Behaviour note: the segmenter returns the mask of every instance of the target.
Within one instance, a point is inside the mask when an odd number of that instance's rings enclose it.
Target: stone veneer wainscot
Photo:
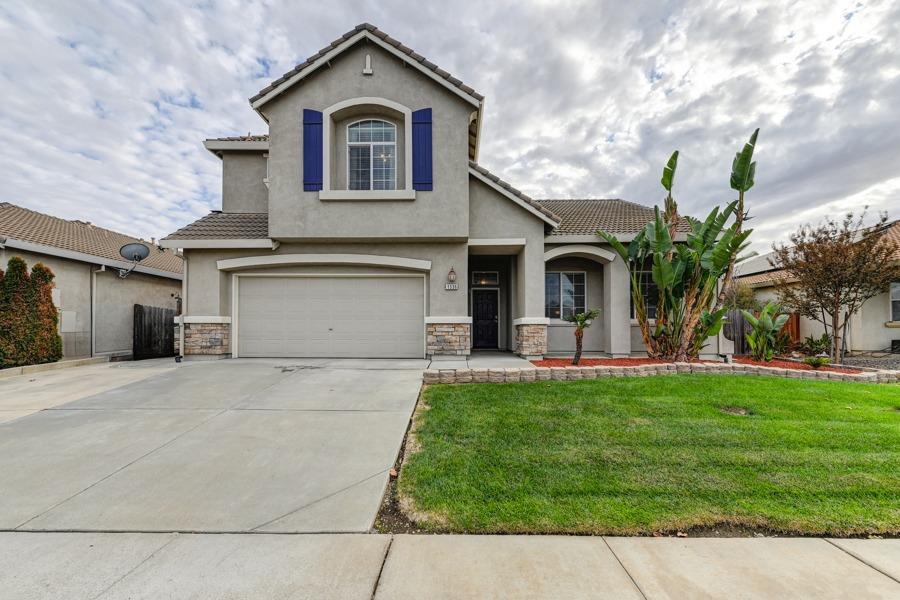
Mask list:
[[[185,347],[184,355],[230,355],[230,323],[185,323],[184,341]]]
[[[547,351],[547,324],[522,323],[515,325],[516,329],[515,348],[518,355],[531,359],[535,359],[542,358]]]
[[[471,351],[471,323],[426,323],[426,353],[431,356],[436,355],[469,355]]]

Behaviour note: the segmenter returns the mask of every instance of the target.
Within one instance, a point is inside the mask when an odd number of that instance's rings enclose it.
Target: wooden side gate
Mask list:
[[[173,324],[176,310],[172,309],[134,304],[133,338],[133,359],[138,360],[154,358],[175,356],[174,333]]]

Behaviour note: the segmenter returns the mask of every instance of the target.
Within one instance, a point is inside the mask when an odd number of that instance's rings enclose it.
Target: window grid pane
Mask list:
[[[548,318],[560,318],[560,280],[559,273],[545,272],[545,316]]]
[[[349,159],[348,186],[350,190],[370,190],[370,155],[371,147],[367,145],[349,146]]]
[[[348,190],[396,190],[396,126],[388,122],[377,120],[363,120],[348,127]]]

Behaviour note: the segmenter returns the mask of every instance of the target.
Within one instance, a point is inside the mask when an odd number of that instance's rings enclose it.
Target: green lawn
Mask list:
[[[900,533],[900,386],[719,375],[681,375],[664,377],[620,378],[591,381],[429,386],[417,411],[411,445],[398,482],[399,501],[409,517],[429,529],[463,532],[630,533],[678,530],[724,524],[806,533],[843,535],[868,532]],[[749,410],[747,416],[722,412],[722,406]]]

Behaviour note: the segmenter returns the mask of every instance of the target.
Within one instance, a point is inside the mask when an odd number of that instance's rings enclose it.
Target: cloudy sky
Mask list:
[[[370,21],[487,96],[480,163],[535,197],[617,197],[645,204],[660,202],[659,173],[671,150],[682,151],[675,191],[683,213],[699,214],[734,197],[727,184],[732,156],[755,128],[759,126],[757,185],[748,196],[756,248],[762,250],[800,224],[866,205],[900,215],[900,1],[643,2],[546,0],[534,2],[465,2],[451,8],[436,2],[166,1],[151,2],[4,0],[0,5],[0,182],[0,199],[68,218],[79,218],[146,238],[162,236],[220,206],[220,162],[201,147],[203,138],[267,131],[246,100],[273,79],[360,22]]]

